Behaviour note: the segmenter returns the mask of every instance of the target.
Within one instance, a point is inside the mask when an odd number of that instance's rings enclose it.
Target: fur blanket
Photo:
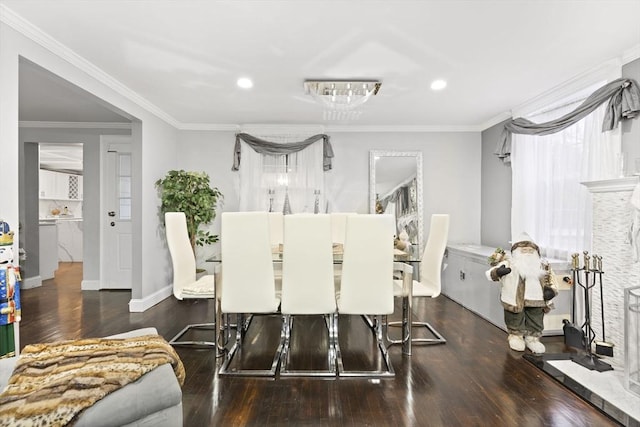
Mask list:
[[[183,365],[174,349],[159,335],[147,335],[138,337],[122,339],[87,339],[28,345],[22,352],[7,386],[0,396],[0,426],[63,426],[73,422],[82,411],[110,393],[136,380],[159,365],[171,363],[181,387],[184,383],[185,373]]]

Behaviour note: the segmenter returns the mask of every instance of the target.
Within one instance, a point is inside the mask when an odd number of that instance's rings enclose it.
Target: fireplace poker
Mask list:
[[[603,289],[602,276],[604,273],[602,269],[602,256],[594,256],[597,267],[597,273],[599,277],[600,296],[601,302],[601,310],[602,332],[602,341],[595,341],[596,349],[596,354],[601,355],[608,356],[612,357],[614,344],[606,341],[605,330],[604,302],[603,293]]]

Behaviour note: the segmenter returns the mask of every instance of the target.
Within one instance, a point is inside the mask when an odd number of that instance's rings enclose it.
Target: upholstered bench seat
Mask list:
[[[95,427],[102,426],[164,426],[168,427],[181,426],[183,422],[182,407],[182,391],[172,368],[169,364],[164,364],[144,375],[138,380],[108,395],[81,413],[74,425],[78,427],[85,426]],[[0,360],[0,391],[3,390],[12,374],[17,357]],[[152,334],[157,334],[157,330],[153,328],[144,328],[106,338],[127,338]]]

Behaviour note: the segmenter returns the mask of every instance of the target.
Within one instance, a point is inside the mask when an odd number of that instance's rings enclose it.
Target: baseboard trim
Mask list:
[[[31,278],[26,278],[22,281],[21,288],[24,289],[29,289],[39,287],[43,286],[42,285],[42,280],[41,276],[37,275],[39,276],[29,277]]]
[[[100,281],[98,280],[82,280],[81,283],[81,290],[100,290]]]
[[[129,303],[129,312],[143,312],[167,298],[173,294],[173,289],[171,284],[142,299],[131,299]]]

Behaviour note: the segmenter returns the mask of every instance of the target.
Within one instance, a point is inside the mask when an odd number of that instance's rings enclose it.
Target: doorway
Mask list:
[[[80,272],[82,269],[83,255],[83,195],[84,191],[83,168],[83,143],[39,143],[38,192],[38,210],[40,238],[39,251],[39,270],[41,279],[45,280],[53,278],[60,263],[70,263],[79,264]]]

